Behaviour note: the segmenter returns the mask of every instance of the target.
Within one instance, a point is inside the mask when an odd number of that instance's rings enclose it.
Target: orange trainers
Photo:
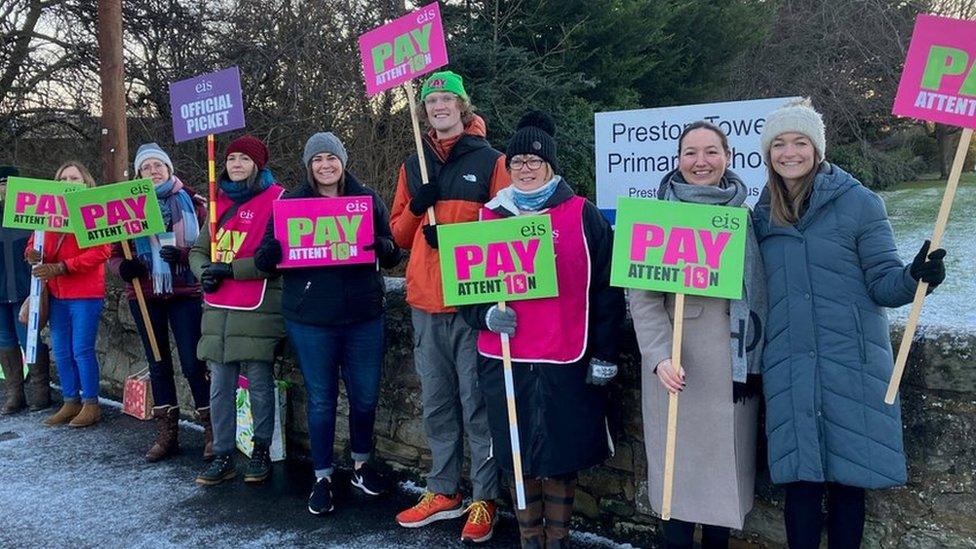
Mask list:
[[[471,503],[466,510],[468,517],[461,534],[461,541],[467,543],[479,543],[487,541],[492,538],[494,525],[496,518],[496,505],[493,501],[476,500]]]
[[[462,499],[459,493],[450,496],[425,492],[416,505],[401,512],[396,516],[396,520],[401,526],[409,528],[418,528],[439,520],[458,518],[466,512],[462,504]]]

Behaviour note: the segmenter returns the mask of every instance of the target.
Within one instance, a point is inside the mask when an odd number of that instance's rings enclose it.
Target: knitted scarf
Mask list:
[[[520,210],[534,212],[539,210],[545,204],[555,191],[562,177],[557,175],[544,185],[532,191],[522,191],[513,185],[510,187],[512,191],[512,198],[515,204]]]
[[[235,203],[242,203],[246,202],[272,185],[275,181],[274,176],[268,168],[264,168],[255,176],[255,186],[250,185],[248,180],[236,182],[229,180],[226,176],[226,172],[222,175],[219,184],[220,189]]]
[[[192,282],[193,277],[186,265],[178,264],[171,266],[163,261],[159,253],[162,245],[169,244],[182,248],[190,248],[200,234],[193,200],[178,177],[174,175],[168,180],[154,188],[156,193],[165,226],[173,233],[163,233],[135,239],[137,259],[149,269],[153,285],[153,293],[159,295],[173,293],[173,275],[181,276],[185,282]],[[167,239],[172,235],[173,242],[160,242]]]
[[[761,373],[761,356],[763,344],[762,329],[765,325],[767,304],[763,265],[756,237],[750,221],[747,236],[742,300],[732,300],[730,307],[730,339],[735,400],[756,393],[758,378],[748,379]],[[718,185],[695,185],[687,183],[678,170],[673,170],[662,180],[663,199],[671,201],[737,207],[747,207],[743,204],[748,194],[746,186],[734,172],[727,170]],[[749,381],[749,387],[744,386]]]

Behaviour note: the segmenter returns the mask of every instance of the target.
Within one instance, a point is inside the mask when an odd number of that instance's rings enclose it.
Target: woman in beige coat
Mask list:
[[[650,500],[655,511],[661,512],[666,431],[669,392],[680,393],[671,520],[663,523],[664,548],[691,548],[695,524],[702,524],[702,547],[727,547],[731,527],[740,530],[753,502],[760,385],[758,377],[762,342],[762,320],[765,316],[765,293],[762,264],[752,227],[748,229],[743,300],[685,296],[682,366],[676,373],[671,365],[674,295],[650,291],[629,290],[630,308],[642,356],[642,402]],[[727,169],[731,155],[725,134],[706,121],[688,125],[679,139],[679,168],[665,175],[658,193],[659,199],[745,208],[747,189],[739,177]]]

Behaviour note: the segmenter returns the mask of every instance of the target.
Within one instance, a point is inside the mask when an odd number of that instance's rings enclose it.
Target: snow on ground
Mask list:
[[[949,252],[946,259],[947,279],[934,293],[927,297],[919,325],[939,329],[972,332],[976,330],[976,241],[976,185],[968,184],[959,186],[942,245]],[[945,182],[926,188],[911,188],[880,193],[885,201],[899,251],[904,262],[910,262],[917,253],[923,241],[931,238],[945,187]],[[903,324],[909,313],[911,304],[890,311],[889,316],[895,323]]]

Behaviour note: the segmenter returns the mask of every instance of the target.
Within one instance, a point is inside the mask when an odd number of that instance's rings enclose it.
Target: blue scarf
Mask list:
[[[194,279],[186,265],[167,265],[158,254],[163,245],[173,245],[183,248],[189,247],[196,241],[199,231],[195,208],[192,199],[181,181],[174,174],[170,179],[156,187],[155,190],[165,226],[172,231],[135,239],[137,258],[149,269],[153,285],[153,294],[158,295],[173,293],[173,273],[181,276],[187,284]]]
[[[258,190],[252,190],[248,185],[247,180],[236,182],[231,181],[222,177],[218,187],[235,203],[241,203],[246,202],[275,183],[274,176],[268,168],[263,168],[257,175],[256,180],[258,184]]]
[[[531,191],[522,191],[513,185],[511,186],[512,192],[512,197],[516,206],[523,211],[538,211],[548,200],[552,196],[561,180],[561,176],[556,175],[547,183],[535,190]]]

